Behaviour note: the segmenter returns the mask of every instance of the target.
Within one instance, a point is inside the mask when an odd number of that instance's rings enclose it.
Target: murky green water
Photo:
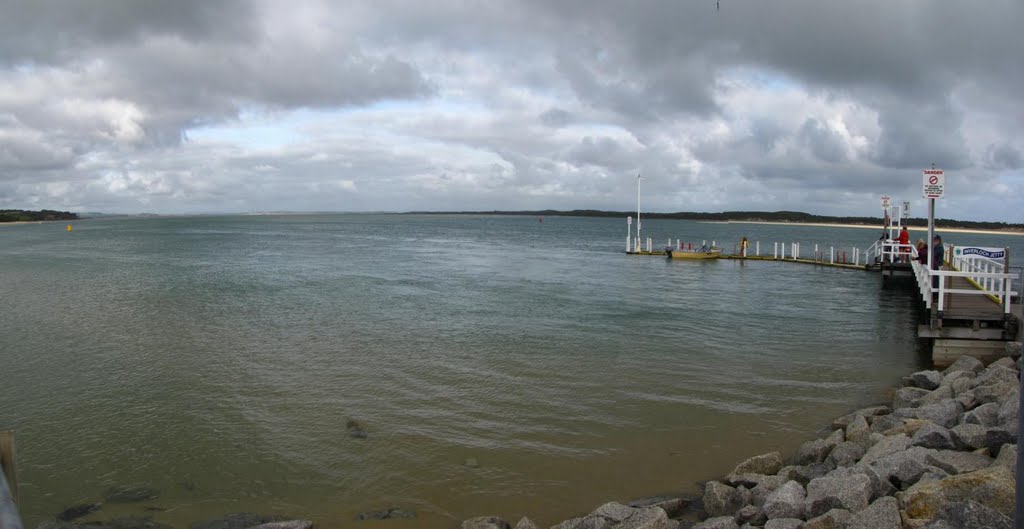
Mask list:
[[[326,527],[453,527],[458,520],[477,514],[524,515],[548,525],[611,499],[696,490],[694,482],[727,472],[739,458],[772,449],[791,450],[850,407],[881,400],[888,388],[921,363],[914,337],[915,307],[909,292],[880,289],[876,274],[767,262],[679,262],[623,255],[626,223],[615,219],[371,215],[224,217],[79,221],[69,234],[62,224],[0,226],[0,329],[0,429],[16,430],[23,516],[30,528],[71,504],[98,501],[111,485],[146,484],[160,489],[158,500],[104,507],[88,519],[140,513],[181,528],[196,520],[244,510],[309,517]],[[743,234],[762,242],[762,253],[775,240],[866,247],[878,234],[867,230],[644,221],[659,246],[669,236],[732,247]],[[414,509],[418,520],[357,523],[358,512],[391,507]],[[354,438],[347,422],[355,420],[368,435]]]

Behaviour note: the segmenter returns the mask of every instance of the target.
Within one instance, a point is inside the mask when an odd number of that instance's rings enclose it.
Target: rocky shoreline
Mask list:
[[[786,462],[778,451],[746,459],[722,480],[705,483],[703,498],[659,498],[627,504],[609,502],[586,515],[558,523],[552,529],[897,529],[1012,528],[1014,515],[1020,375],[1020,362],[1005,357],[986,367],[979,360],[965,356],[943,371],[921,371],[904,378],[904,386],[896,391],[891,404],[861,409],[833,420],[830,435],[804,443]],[[461,529],[511,529],[511,524],[496,516],[465,519]],[[536,525],[524,516],[514,529],[536,529]]]

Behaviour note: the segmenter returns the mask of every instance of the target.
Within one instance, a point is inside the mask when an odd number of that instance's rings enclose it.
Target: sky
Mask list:
[[[294,1],[256,0],[0,0],[0,208],[171,214],[288,211],[347,211],[599,209],[625,211],[635,207],[639,172],[643,208],[648,211],[797,210],[822,215],[881,215],[880,196],[911,202],[911,215],[926,216],[921,170],[935,165],[946,173],[945,197],[936,201],[938,217],[1024,223],[1024,141],[1024,2],[939,0],[636,0]]]

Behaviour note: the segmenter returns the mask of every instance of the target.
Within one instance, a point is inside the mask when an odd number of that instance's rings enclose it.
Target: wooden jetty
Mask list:
[[[1020,288],[1021,274],[1011,273],[1006,249],[944,245],[944,260],[939,270],[932,270],[918,260],[917,249],[910,245],[902,245],[891,239],[881,239],[864,251],[857,249],[839,255],[832,246],[826,252],[815,247],[812,257],[802,257],[799,243],[771,243],[772,254],[761,255],[759,242],[753,248],[741,243],[741,253],[719,255],[718,259],[753,261],[772,261],[839,268],[880,273],[883,288],[903,284],[917,289],[922,308],[922,321],[917,330],[919,338],[932,340],[932,360],[935,368],[946,367],[962,355],[974,356],[987,363],[1002,357],[1020,355],[1019,341],[1024,334],[1024,317],[1015,284]],[[648,238],[645,244],[627,244],[627,254],[668,257],[667,252],[656,250]],[[667,247],[672,248],[682,243],[670,241]]]

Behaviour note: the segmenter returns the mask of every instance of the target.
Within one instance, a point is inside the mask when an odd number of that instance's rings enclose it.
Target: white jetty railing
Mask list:
[[[944,248],[944,264],[950,267],[945,270],[928,270],[927,265],[915,259],[911,262],[926,308],[931,308],[937,302],[937,310],[941,311],[945,310],[945,294],[985,295],[999,303],[1005,315],[1011,311],[1011,299],[1018,293],[1011,288],[1016,274],[1005,272],[1003,263],[982,257],[974,256],[953,256],[953,246],[946,244]],[[973,283],[976,287],[971,289],[955,289],[947,286],[946,277],[962,277]],[[939,295],[937,301],[932,301],[935,293]],[[934,278],[938,278],[937,285],[933,287]],[[975,262],[982,259],[990,262]],[[915,249],[912,254],[918,254]]]

